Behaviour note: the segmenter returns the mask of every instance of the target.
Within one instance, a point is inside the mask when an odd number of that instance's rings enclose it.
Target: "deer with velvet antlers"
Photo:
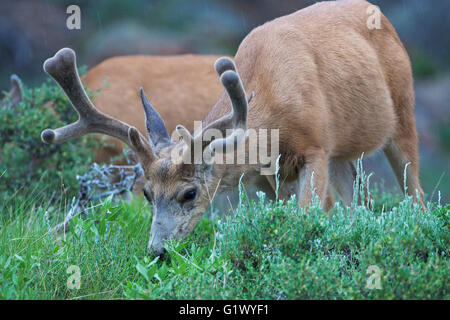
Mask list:
[[[279,134],[281,197],[296,196],[301,207],[308,206],[312,198],[311,180],[321,203],[325,200],[328,186],[334,187],[347,205],[351,203],[355,168],[351,160],[379,149],[384,151],[400,183],[406,166],[407,190],[423,206],[423,193],[419,183],[418,143],[415,125],[413,80],[409,58],[393,27],[385,17],[381,15],[381,28],[372,30],[367,27],[367,9],[370,4],[363,0],[344,0],[320,3],[267,23],[253,30],[241,43],[233,61],[227,57],[216,60],[215,67],[225,91],[203,121],[202,128],[190,133],[180,125],[177,130],[182,139],[171,139],[161,118],[141,90],[142,103],[145,111],[148,138],[139,133],[137,129],[97,111],[84,92],[76,71],[74,51],[64,48],[44,63],[44,68],[61,86],[80,115],[78,122],[62,128],[42,131],[42,139],[48,143],[58,143],[92,132],[103,133],[120,139],[134,150],[144,170],[147,182],[144,188],[145,195],[154,208],[149,246],[159,253],[164,252],[164,240],[183,238],[193,229],[210,203],[212,197],[228,187],[237,185],[242,175],[255,186],[269,182],[275,188],[274,175],[261,176],[261,166],[245,164],[218,164],[213,161],[190,162],[174,160],[173,154],[184,154],[191,149],[194,142],[200,140],[203,153],[213,157],[222,156],[224,147],[241,145],[247,141],[247,130],[260,128],[277,129]],[[203,139],[210,128],[223,133],[223,138]],[[250,104],[244,88],[255,92]]]

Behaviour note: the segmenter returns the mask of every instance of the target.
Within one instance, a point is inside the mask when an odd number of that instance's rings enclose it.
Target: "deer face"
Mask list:
[[[152,147],[153,155],[141,155],[140,162],[147,165],[143,167],[147,181],[146,185],[143,191],[146,198],[153,206],[153,219],[148,246],[160,254],[164,251],[164,241],[172,239],[182,239],[191,232],[210,204],[220,184],[220,178],[217,172],[213,173],[213,163],[216,147],[219,146],[226,150],[228,144],[245,142],[245,133],[242,129],[246,129],[247,117],[247,102],[240,78],[235,71],[224,71],[223,63],[227,63],[228,68],[234,68],[234,64],[227,59],[221,62],[216,63],[216,69],[221,76],[221,81],[232,99],[233,112],[228,116],[218,120],[208,126],[195,137],[190,134],[183,126],[177,126],[176,130],[182,141],[176,142],[170,139],[163,121],[148,101],[146,95],[141,91],[142,102],[146,115],[148,133]],[[236,131],[227,138],[210,141],[203,141],[203,137],[209,130],[224,131],[229,127],[241,129]],[[201,145],[200,150],[193,150],[196,143]],[[200,162],[195,161],[200,156]],[[200,151],[200,155],[193,154]]]
[[[164,241],[173,239],[175,240],[182,239],[191,232],[210,204],[214,189],[213,184],[216,179],[211,179],[211,166],[188,164],[178,164],[173,162],[168,158],[162,157],[152,163],[149,169],[144,170],[147,182],[143,190],[145,197],[153,207],[153,218],[148,246],[160,255],[164,252]]]
[[[185,174],[192,170],[176,165],[172,165],[173,171],[168,173],[167,177],[170,182],[160,179],[163,177],[153,178],[149,178],[143,191],[146,198],[153,206],[153,219],[148,247],[153,249],[156,253],[161,254],[164,250],[164,241],[174,239],[183,239],[186,235],[192,231],[210,204],[207,187],[200,177],[196,176],[185,177]],[[157,174],[160,174],[167,169],[166,164],[161,164],[165,167],[157,169]]]
[[[119,139],[130,146],[135,153],[144,171],[147,182],[144,188],[144,194],[153,207],[153,219],[150,235],[149,246],[159,254],[163,253],[165,240],[184,238],[194,227],[208,207],[217,191],[221,178],[217,172],[215,174],[213,161],[217,147],[221,150],[230,150],[229,146],[245,143],[247,126],[247,115],[248,103],[242,83],[233,61],[228,58],[221,58],[217,60],[214,67],[231,101],[232,112],[211,123],[193,137],[182,125],[175,130],[182,139],[178,141],[171,140],[161,117],[150,104],[142,88],[140,92],[142,104],[145,112],[148,137],[143,136],[137,129],[98,111],[85,93],[76,68],[75,52],[67,47],[59,51],[44,63],[44,70],[56,80],[68,97],[80,117],[78,121],[61,128],[44,130],[41,135],[43,141],[47,143],[59,143],[92,132],[106,134]],[[220,131],[225,138],[204,139],[210,130]],[[200,145],[200,162],[194,149],[196,145]],[[233,133],[226,137],[226,129],[233,129]]]

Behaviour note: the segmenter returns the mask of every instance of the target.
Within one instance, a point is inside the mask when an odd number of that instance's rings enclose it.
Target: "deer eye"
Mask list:
[[[152,199],[150,195],[146,190],[147,189],[142,189],[144,195],[147,201],[150,203],[152,202]]]
[[[178,198],[178,201],[181,203],[183,203],[191,201],[195,199],[196,197],[197,192],[196,189],[190,189],[182,193],[181,194]]]

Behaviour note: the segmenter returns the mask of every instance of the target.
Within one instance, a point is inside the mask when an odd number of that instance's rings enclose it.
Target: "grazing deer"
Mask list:
[[[76,71],[74,51],[65,48],[44,63],[44,69],[59,83],[80,115],[78,122],[55,130],[47,129],[42,132],[42,140],[48,143],[59,143],[90,132],[103,133],[120,139],[134,150],[144,170],[147,181],[144,192],[154,209],[149,246],[158,253],[164,252],[164,240],[183,238],[194,228],[214,196],[230,186],[236,186],[243,174],[255,186],[267,179],[273,184],[274,176],[261,176],[262,166],[245,164],[216,164],[210,158],[223,155],[223,147],[238,147],[247,141],[249,129],[265,128],[279,130],[280,175],[285,196],[296,194],[300,206],[307,206],[312,200],[311,180],[315,193],[323,204],[328,185],[335,188],[347,204],[352,197],[353,171],[352,160],[381,148],[385,153],[400,183],[407,163],[407,190],[412,195],[419,193],[419,202],[423,205],[423,196],[418,177],[419,164],[415,123],[413,82],[410,62],[406,51],[389,21],[381,14],[381,29],[370,30],[367,26],[367,8],[371,5],[363,0],[344,0],[333,2],[323,2],[269,22],[253,30],[241,43],[234,59],[222,58],[216,61],[215,67],[225,91],[193,135],[182,126],[176,127],[181,140],[170,138],[161,118],[141,90],[149,140],[135,128],[99,112],[90,101],[83,90]],[[204,155],[211,155],[200,163],[181,161],[172,155],[181,154],[183,158],[199,140]],[[224,137],[208,140],[204,137],[211,130],[221,131]],[[244,86],[255,93],[249,106]]]
[[[194,121],[205,117],[212,105],[216,102],[222,91],[222,87],[216,79],[215,71],[211,67],[219,57],[211,55],[197,55],[188,54],[173,56],[123,56],[110,58],[105,60],[88,71],[82,79],[87,89],[93,92],[100,91],[100,95],[93,94],[93,102],[98,110],[137,128],[141,133],[145,133],[144,111],[136,88],[142,87],[152,98],[152,103],[158,106],[158,112],[163,120],[168,132],[173,132],[178,124],[183,123],[189,131],[193,130]],[[102,143],[96,153],[96,162],[101,163],[109,162],[111,158],[123,155],[123,144],[119,139],[111,138],[106,143]],[[331,208],[335,201],[330,189],[327,195],[325,209]],[[266,186],[259,184],[261,188],[272,198],[271,187],[267,182]],[[223,199],[224,204],[220,207],[227,207],[228,200]]]
[[[144,112],[142,108],[137,88],[142,87],[150,94],[153,103],[158,106],[159,112],[164,119],[169,132],[175,130],[176,125],[181,122],[191,129],[195,120],[202,119],[219,97],[222,89],[211,66],[218,57],[207,55],[195,55],[188,54],[173,56],[123,56],[110,58],[105,60],[88,71],[82,79],[87,89],[93,92],[93,101],[98,110],[129,124],[136,127],[140,132],[145,133]],[[120,140],[112,138],[105,144],[101,144],[96,153],[96,162],[102,163],[107,162],[113,157],[122,155],[123,144]],[[100,91],[99,95],[94,93]]]

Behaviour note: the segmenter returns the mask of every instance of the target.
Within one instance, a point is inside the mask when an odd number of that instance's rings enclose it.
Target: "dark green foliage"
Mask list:
[[[145,258],[137,264],[137,270],[143,276],[139,282],[129,282],[125,288],[125,295],[131,298],[179,298],[190,299],[205,298],[220,299],[224,298],[241,299],[449,299],[449,267],[448,246],[450,242],[448,226],[450,207],[439,207],[425,214],[412,205],[411,199],[406,199],[388,211],[371,211],[361,207],[345,209],[338,205],[328,214],[314,207],[307,213],[298,208],[294,199],[286,204],[278,203],[266,204],[262,199],[258,204],[245,201],[239,208],[236,216],[216,224],[217,232],[209,250],[203,246],[188,242],[170,245],[167,259],[162,262]],[[372,283],[373,268],[380,270],[380,289],[368,288]]]
[[[135,271],[135,263],[134,255],[142,257],[145,253],[145,245],[151,220],[144,202],[138,201],[131,204],[114,204],[108,199],[94,212],[90,210],[91,216],[84,220],[78,217],[71,221],[71,230],[65,235],[57,236],[49,232],[49,228],[64,219],[64,207],[46,204],[45,200],[41,201],[35,200],[17,207],[11,216],[0,215],[0,299],[62,299],[79,297],[99,299],[122,296],[122,284],[128,281],[135,281],[138,275]],[[79,266],[81,270],[81,290],[68,289],[67,282],[70,273],[66,272],[71,265]]]
[[[390,194],[374,194],[373,210],[355,204],[349,209],[337,203],[329,213],[320,209],[315,199],[307,212],[298,206],[295,197],[287,202],[266,201],[264,193],[260,193],[257,202],[248,199],[241,185],[241,198],[234,215],[214,221],[204,218],[183,242],[166,242],[167,254],[161,259],[146,251],[151,223],[151,207],[140,197],[128,203],[111,202],[111,197],[101,203],[92,203],[85,220],[77,217],[70,222],[70,231],[64,235],[57,236],[50,232],[52,226],[63,221],[67,206],[64,200],[50,202],[46,193],[39,188],[23,196],[11,194],[8,204],[0,203],[0,298],[13,299],[121,298],[140,299],[449,299],[450,271],[449,255],[450,235],[449,229],[450,205],[427,203],[428,211],[424,213],[409,195],[399,202]],[[67,286],[71,266],[78,266],[81,276],[80,289],[72,289]],[[367,184],[368,177],[362,174],[363,180]]]
[[[69,196],[76,194],[77,187],[76,175],[86,171],[93,158],[95,143],[91,137],[84,137],[76,139],[69,143],[58,145],[48,145],[42,142],[40,136],[43,129],[60,127],[77,119],[77,115],[60,88],[49,80],[40,87],[25,89],[24,101],[14,108],[0,108],[0,195],[9,198],[12,193],[25,194],[37,186],[41,189],[43,185],[48,193],[58,197],[63,193]]]
[[[338,204],[329,214],[313,206],[308,213],[298,208],[294,200],[286,203],[249,202],[244,196],[235,216],[216,221],[203,219],[189,237],[181,243],[169,242],[167,255],[160,259],[145,251],[151,223],[151,210],[148,204],[140,198],[128,203],[113,203],[109,200],[91,210],[87,219],[75,218],[71,223],[71,231],[59,237],[48,233],[49,228],[62,220],[64,213],[61,206],[47,204],[45,199],[23,202],[17,201],[15,210],[9,214],[0,216],[0,298],[55,299],[80,298],[211,299],[449,299],[449,222],[450,206],[436,206],[429,212],[423,213],[407,199],[385,211],[371,211],[361,207],[346,210]],[[68,268],[72,265],[80,266],[81,281],[80,290],[67,288]],[[374,265],[380,272],[380,289],[369,289],[367,285]]]

